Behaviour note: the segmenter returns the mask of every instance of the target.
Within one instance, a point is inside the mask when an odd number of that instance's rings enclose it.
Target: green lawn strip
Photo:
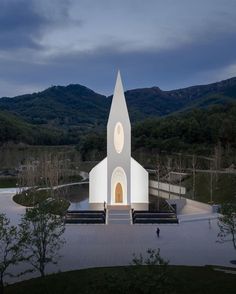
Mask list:
[[[70,204],[67,200],[57,194],[57,191],[54,191],[53,196],[52,195],[50,190],[26,190],[22,192],[15,195],[14,194],[13,200],[17,203],[23,206],[28,207],[32,207],[37,204],[44,203],[45,203],[48,210],[48,212],[60,215],[64,215],[68,208]]]
[[[236,275],[217,271],[210,267],[168,266],[168,277],[171,284],[171,290],[161,291],[164,289],[159,289],[159,291],[148,291],[149,287],[154,287],[156,277],[159,273],[161,267],[155,266],[131,266],[129,267],[95,268],[61,273],[47,276],[44,279],[38,278],[8,286],[6,289],[6,294],[37,294],[48,293],[52,294],[91,293],[113,293],[176,293],[187,294],[203,293],[212,294],[235,293],[236,285]]]
[[[83,180],[83,178],[79,175],[73,175],[71,176],[70,176],[67,178],[65,182],[62,182],[66,184],[69,183],[67,182],[72,183],[79,182]]]
[[[221,204],[225,202],[229,202],[235,199],[236,191],[236,174],[220,174],[222,173],[217,174],[213,173],[212,177],[213,191],[213,202],[217,204]],[[210,188],[211,178],[210,173],[200,173],[200,172],[196,174],[195,200],[202,202],[209,203],[211,199],[210,198]],[[192,175],[183,181],[181,185],[185,186],[188,192],[186,196],[191,199],[193,198],[192,192],[192,188],[193,182]]]
[[[204,293],[208,294],[219,293],[235,293],[236,281],[236,275],[214,270],[215,266],[195,267],[189,267],[179,266],[181,267],[175,266],[177,267],[171,267],[171,270],[176,279],[176,285],[177,293]]]
[[[0,180],[0,188],[9,188],[16,187],[16,185],[17,179],[14,177],[1,177]]]
[[[33,190],[30,189],[22,191],[22,192],[15,195],[14,195],[13,199],[16,203],[21,205],[23,206],[30,207],[34,206],[34,205],[42,202],[49,198],[51,195],[49,190]]]

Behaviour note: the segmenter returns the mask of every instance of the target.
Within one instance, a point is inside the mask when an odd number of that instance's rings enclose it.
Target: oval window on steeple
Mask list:
[[[124,143],[124,132],[122,124],[119,122],[117,122],[115,126],[114,133],[114,143],[115,149],[117,153],[121,153],[123,149]]]

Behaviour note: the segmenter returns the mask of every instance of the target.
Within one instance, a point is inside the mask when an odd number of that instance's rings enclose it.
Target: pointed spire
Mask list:
[[[129,122],[129,117],[127,107],[125,98],[124,93],[122,82],[120,71],[118,70],[116,82],[113,97],[110,112],[109,116],[108,125],[111,120],[113,117],[116,121],[118,119],[117,116],[121,119],[123,116],[123,119],[127,119]]]
[[[118,70],[116,82],[114,91],[114,95],[112,96],[120,95],[120,93],[123,97],[124,93],[123,86],[121,78],[120,70]]]
[[[116,82],[113,96],[112,103],[112,104],[116,105],[117,104],[121,106],[123,104],[125,104],[125,108],[126,106],[127,108],[124,93],[124,91],[121,76],[120,71],[118,70]]]

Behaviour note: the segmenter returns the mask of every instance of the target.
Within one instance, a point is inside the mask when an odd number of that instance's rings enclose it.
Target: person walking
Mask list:
[[[156,232],[158,239],[160,235],[160,231],[159,227],[157,227]]]

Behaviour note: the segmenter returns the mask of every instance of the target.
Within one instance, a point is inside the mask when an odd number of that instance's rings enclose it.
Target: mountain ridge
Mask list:
[[[100,132],[104,130],[107,122],[112,96],[107,97],[79,84],[72,84],[65,86],[53,86],[48,88],[41,92],[16,96],[12,98],[4,97],[0,99],[0,112],[4,112],[4,118],[8,112],[11,118],[17,134],[21,131],[17,127],[17,121],[21,121],[22,130],[29,129],[37,126],[42,134],[53,137],[57,134],[61,136],[66,135],[67,142],[74,143],[89,132]],[[157,87],[132,89],[125,91],[126,100],[132,124],[148,119],[169,116],[195,109],[208,108],[214,105],[225,105],[236,102],[236,77],[211,84],[193,86],[181,89],[164,91]],[[4,129],[4,124],[7,124],[6,119],[2,119],[2,123],[0,128]],[[46,139],[35,140],[44,142]],[[34,137],[36,132],[30,133]],[[44,133],[48,130],[48,135]],[[24,121],[27,125],[23,126]]]

